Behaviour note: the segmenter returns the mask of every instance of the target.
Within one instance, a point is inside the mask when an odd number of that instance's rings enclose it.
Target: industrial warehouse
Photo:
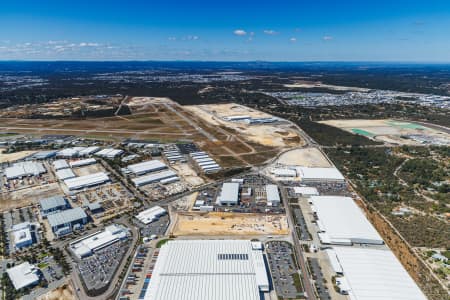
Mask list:
[[[335,272],[344,276],[336,278],[337,285],[343,294],[348,294],[351,300],[369,300],[373,299],[394,300],[427,300],[425,296],[398,260],[391,251],[387,249],[383,250],[377,249],[349,247],[335,247],[331,250],[327,250],[327,252]]]
[[[350,245],[354,243],[365,244],[382,244],[384,243],[381,237],[364,215],[362,211],[350,197],[332,196],[313,196],[309,199],[312,204],[312,208],[315,212],[317,216],[317,224],[320,231],[318,234],[320,239],[323,244],[333,244]]]
[[[64,235],[70,233],[73,229],[80,228],[87,223],[87,216],[84,210],[79,207],[66,210],[57,213],[51,214],[47,216],[48,222],[54,233],[58,236]]]
[[[269,282],[260,243],[253,243],[247,240],[173,240],[162,246],[147,290],[143,299],[148,300],[165,300],[169,299],[224,300],[261,300],[261,293],[269,291]]]
[[[8,180],[13,179],[20,178],[28,176],[37,176],[43,173],[47,172],[42,163],[38,162],[26,161],[25,162],[21,162],[15,163],[10,167],[6,168],[4,171],[5,175]]]
[[[75,241],[70,244],[69,249],[79,258],[83,258],[93,254],[94,252],[126,238],[127,238],[128,232],[125,228],[115,224],[107,226],[104,230],[87,236]]]
[[[167,213],[165,209],[164,209],[159,206],[155,206],[151,208],[150,208],[139,213],[136,217],[139,221],[146,225],[158,219]]]
[[[138,176],[144,174],[161,170],[168,168],[165,164],[160,161],[156,160],[149,160],[151,161],[146,161],[135,164],[129,165],[127,168],[129,171]]]
[[[76,177],[64,180],[64,182],[70,191],[71,190],[77,190],[97,185],[110,181],[110,179],[106,173],[102,172],[98,172],[98,173],[91,174],[83,176]]]
[[[151,175],[146,175],[138,177],[132,179],[132,181],[136,187],[146,185],[151,183],[160,182],[163,180],[172,178],[173,180],[178,179],[177,175],[178,174],[171,170],[167,170],[165,171],[160,172],[149,174]]]

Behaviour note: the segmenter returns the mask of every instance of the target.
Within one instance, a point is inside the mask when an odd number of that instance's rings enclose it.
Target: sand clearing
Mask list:
[[[205,182],[202,178],[198,176],[196,172],[187,164],[176,164],[171,166],[172,168],[176,170],[179,175],[188,183],[193,186],[198,186],[204,184]]]
[[[9,162],[11,162],[24,158],[33,154],[37,152],[35,151],[23,151],[12,153],[7,154],[3,154],[2,151],[5,149],[0,149],[0,163]]]
[[[204,235],[208,236],[213,235],[265,235],[269,234],[278,235],[284,235],[288,234],[288,229],[286,216],[282,215],[267,215],[255,214],[233,213],[209,212],[211,213],[179,213],[177,217],[177,222],[173,230],[174,236],[195,235]]]
[[[73,289],[70,285],[66,284],[62,286],[43,295],[37,298],[39,300],[70,300],[77,299],[75,298]]]
[[[283,153],[279,158],[277,162],[284,165],[290,165],[310,167],[331,167],[331,165],[324,155],[316,148],[306,148],[302,149],[296,149]]]

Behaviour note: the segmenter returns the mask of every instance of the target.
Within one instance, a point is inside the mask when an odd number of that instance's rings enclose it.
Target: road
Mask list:
[[[304,289],[308,300],[315,300],[316,298],[315,293],[315,289],[311,281],[311,277],[307,268],[304,255],[303,250],[299,241],[299,238],[295,229],[295,224],[293,219],[293,215],[288,202],[286,192],[280,185],[279,188],[282,193],[283,204],[284,204],[286,211],[288,223],[289,227],[292,229],[291,233],[294,246],[294,249],[296,253],[297,260],[300,266],[303,281]]]

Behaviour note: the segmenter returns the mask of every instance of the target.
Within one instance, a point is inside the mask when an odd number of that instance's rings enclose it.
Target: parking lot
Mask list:
[[[5,248],[5,254],[8,255],[15,252],[14,246],[14,242],[10,232],[13,226],[21,223],[28,222],[32,223],[30,230],[34,246],[40,242],[41,238],[39,234],[39,223],[37,219],[37,214],[34,208],[30,206],[22,208],[8,211],[3,213],[3,225],[4,223],[3,231],[5,235],[5,239],[6,243]]]
[[[319,262],[317,258],[308,258],[307,261],[312,274],[312,276],[315,281],[315,287],[318,294],[320,300],[327,300],[331,299],[331,298],[325,284],[326,282],[321,269]]]
[[[162,216],[157,220],[146,225],[144,225],[138,221],[134,218],[133,217],[133,221],[140,229],[141,237],[150,237],[153,235],[157,235],[155,236],[160,237],[164,235],[166,231],[170,221],[169,219],[169,215],[165,215],[163,216]]]
[[[294,221],[296,225],[296,229],[298,233],[299,238],[302,240],[307,241],[312,239],[311,235],[307,228],[306,222],[302,212],[300,208],[296,207],[294,208],[293,206],[292,212],[293,210],[294,217]]]
[[[129,246],[129,242],[126,240],[115,243],[102,249],[97,251],[91,256],[78,260],[77,265],[82,279],[88,291],[89,290],[95,290],[100,289],[108,285],[126,252]]]
[[[266,250],[274,288],[279,299],[298,299],[303,297],[303,290],[299,272],[294,259],[294,255],[292,245],[287,242],[279,241],[274,241],[266,243]]]

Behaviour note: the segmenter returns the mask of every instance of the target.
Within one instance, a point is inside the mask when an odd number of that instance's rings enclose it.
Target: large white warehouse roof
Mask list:
[[[7,270],[8,275],[12,282],[16,290],[30,285],[35,284],[40,280],[37,274],[37,270],[34,265],[29,264],[28,262],[24,262],[24,263],[8,269]]]
[[[5,174],[8,179],[20,178],[21,177],[33,175],[36,176],[38,175],[46,172],[46,170],[43,165],[43,164],[39,162],[26,161],[24,162],[18,162],[13,164],[12,166],[5,169]]]
[[[88,159],[83,159],[74,161],[70,161],[69,163],[70,167],[79,167],[96,163],[96,160],[93,158],[86,158]]]
[[[104,230],[100,231],[76,241],[70,244],[70,249],[80,258],[90,255],[94,252],[105,247],[125,238],[127,235],[127,230],[115,224],[106,226]]]
[[[152,183],[162,181],[160,180],[175,176],[177,175],[174,171],[170,170],[160,172],[156,173],[149,174],[151,175],[146,175],[138,177],[132,179],[133,183],[137,186],[140,186]]]
[[[371,300],[375,299],[392,300],[427,300],[425,296],[398,260],[390,250],[385,250],[350,247],[334,247],[337,257],[342,267],[344,275],[350,289],[349,293],[351,300]]]
[[[109,179],[108,175],[103,172],[99,172],[97,173],[91,174],[74,178],[68,179],[64,181],[67,186],[70,190],[82,189],[83,188],[92,186],[103,183],[109,181]]]
[[[302,181],[315,180],[323,180],[340,181],[344,181],[345,179],[344,177],[337,168],[331,167],[333,168],[321,168],[301,167],[297,167],[298,175],[301,179]]]
[[[146,300],[187,299],[206,300],[260,300],[260,291],[268,291],[269,285],[267,274],[261,250],[253,249],[251,241],[241,240],[178,240],[169,242],[162,246],[153,273],[149,286],[144,298]]]
[[[126,168],[129,170],[133,173],[139,175],[164,169],[168,167],[165,164],[158,160],[148,160],[150,161],[146,161],[130,165]]]
[[[151,208],[150,208],[139,213],[136,217],[138,220],[145,224],[148,224],[159,218],[161,216],[165,214],[166,214],[166,210],[164,209],[159,206],[155,206]]]
[[[382,238],[365,216],[362,211],[350,197],[334,196],[312,196],[310,199],[316,211],[318,219],[318,226],[324,232],[322,235],[322,242],[333,244],[363,243],[370,244],[383,244]],[[325,241],[323,237],[328,240]]]

